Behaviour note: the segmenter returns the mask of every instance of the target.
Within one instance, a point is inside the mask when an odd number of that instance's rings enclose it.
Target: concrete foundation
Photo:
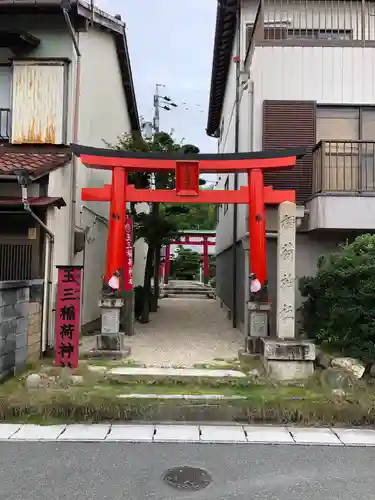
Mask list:
[[[263,339],[261,341],[262,358],[265,369],[269,377],[279,381],[302,380],[307,378],[314,373],[314,363],[316,355],[315,346],[312,342],[301,340]]]

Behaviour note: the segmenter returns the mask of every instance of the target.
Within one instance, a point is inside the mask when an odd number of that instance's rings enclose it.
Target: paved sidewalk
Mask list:
[[[63,442],[109,442],[186,443],[190,442],[201,443],[266,444],[309,445],[338,446],[375,446],[375,430],[370,429],[314,428],[288,427],[274,426],[234,425],[160,424],[81,424],[41,426],[30,424],[0,424],[0,441],[5,442]]]

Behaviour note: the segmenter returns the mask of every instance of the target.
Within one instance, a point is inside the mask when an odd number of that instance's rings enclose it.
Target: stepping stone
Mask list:
[[[198,395],[190,394],[122,394],[117,396],[118,398],[123,399],[155,399],[178,400],[188,400],[197,401],[202,400],[207,401],[211,400],[215,401],[220,400],[233,400],[246,399],[246,396],[234,395],[230,396],[219,394],[196,394]]]
[[[234,370],[217,370],[186,368],[154,368],[156,367],[145,368],[117,367],[108,371],[109,376],[129,378],[131,377],[146,378],[202,378],[221,379],[225,378],[234,379],[239,379],[246,378],[246,374],[240,371]]]

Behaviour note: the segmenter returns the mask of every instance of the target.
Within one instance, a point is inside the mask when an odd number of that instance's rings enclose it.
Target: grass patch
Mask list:
[[[343,398],[339,399],[332,396],[331,392],[320,385],[318,373],[303,385],[287,385],[271,383],[265,380],[253,381],[251,379],[194,381],[164,379],[160,380],[151,379],[147,381],[130,379],[124,384],[104,378],[102,374],[89,371],[87,363],[82,363],[78,369],[71,371],[58,368],[51,365],[32,365],[32,373],[38,373],[46,377],[47,385],[39,389],[27,389],[25,381],[28,374],[10,379],[0,385],[0,421],[11,421],[47,424],[65,422],[98,422],[140,420],[150,421],[215,421],[222,420],[240,422],[263,422],[285,424],[324,425],[375,425],[375,387],[362,382]],[[118,398],[119,394],[217,394],[241,396],[245,399],[238,400],[213,400],[201,401]],[[72,385],[71,373],[83,378],[83,385]]]
[[[321,395],[314,397],[298,397],[285,391],[281,394],[275,391],[267,393],[258,389],[248,394],[246,400],[239,400],[198,403],[179,400],[161,400],[123,399],[115,398],[116,388],[104,387],[100,390],[90,391],[79,389],[67,391],[27,394],[15,394],[5,399],[0,397],[0,420],[47,424],[61,422],[96,422],[142,420],[165,421],[169,420],[184,421],[216,421],[220,420],[242,422],[259,422],[312,425],[373,425],[375,421],[374,405],[364,405],[359,401],[335,402]]]

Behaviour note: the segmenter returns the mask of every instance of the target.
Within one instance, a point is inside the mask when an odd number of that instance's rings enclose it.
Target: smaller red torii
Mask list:
[[[168,281],[170,273],[170,245],[190,245],[199,246],[203,245],[203,275],[204,283],[207,284],[209,280],[209,261],[208,246],[215,246],[216,242],[209,241],[209,238],[216,238],[216,233],[209,232],[205,233],[194,233],[184,232],[181,236],[185,240],[172,240],[165,246],[166,248],[164,267],[164,284],[168,284]],[[198,238],[198,241],[195,240]],[[193,238],[194,240],[190,239]]]
[[[72,144],[71,149],[87,167],[112,171],[112,184],[97,188],[82,188],[82,201],[110,201],[110,213],[108,235],[106,276],[108,280],[116,271],[123,271],[124,263],[124,243],[126,202],[157,202],[232,204],[249,204],[250,268],[263,285],[267,278],[266,251],[266,236],[265,205],[270,204],[279,204],[285,201],[295,202],[295,190],[276,190],[264,186],[264,172],[292,168],[296,163],[297,159],[303,157],[307,151],[303,148],[292,148],[283,150],[228,154],[141,153],[95,148]],[[128,184],[128,173],[141,171],[156,172],[174,171],[176,178],[176,189],[139,190]],[[248,185],[236,190],[201,190],[199,184],[199,176],[203,173],[246,173]]]

